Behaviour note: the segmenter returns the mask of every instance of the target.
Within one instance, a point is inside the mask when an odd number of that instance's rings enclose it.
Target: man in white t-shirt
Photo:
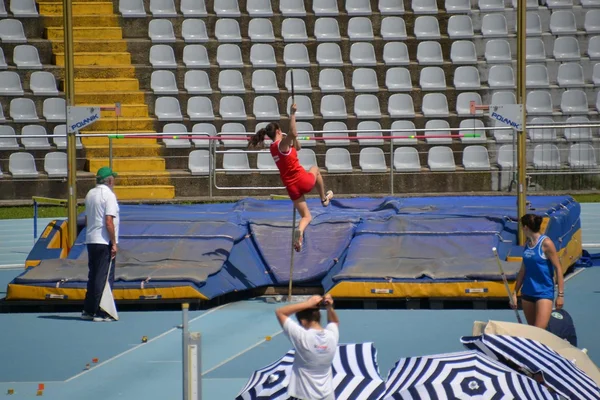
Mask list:
[[[276,316],[284,331],[292,343],[296,351],[288,388],[288,394],[291,398],[299,400],[334,400],[332,364],[337,348],[339,340],[339,320],[333,306],[333,299],[329,294],[323,298],[319,296],[313,296],[308,300],[302,303],[287,305],[276,310]],[[325,306],[327,310],[328,324],[324,329],[320,324],[321,316],[319,306]],[[296,315],[298,323],[291,318],[292,313]]]
[[[108,322],[113,320],[100,306],[101,297],[108,278],[111,289],[114,281],[115,269],[115,259],[117,252],[119,225],[119,207],[116,196],[113,191],[116,174],[108,167],[101,167],[96,174],[96,186],[89,191],[85,199],[86,221],[86,245],[88,253],[88,264],[89,270],[87,288],[82,315],[83,319],[99,322]]]

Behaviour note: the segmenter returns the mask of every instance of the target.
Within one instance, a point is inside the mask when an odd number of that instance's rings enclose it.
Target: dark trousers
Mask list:
[[[99,307],[101,298],[110,268],[110,274],[109,283],[112,290],[115,273],[115,263],[114,259],[111,266],[111,245],[97,244],[87,244],[88,258],[88,267],[89,269],[86,296],[84,302],[84,311],[91,315],[107,316]]]

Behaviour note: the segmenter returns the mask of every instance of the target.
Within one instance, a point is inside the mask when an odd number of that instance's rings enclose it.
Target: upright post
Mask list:
[[[214,140],[209,140],[209,153],[208,157],[209,157],[208,163],[209,167],[209,198],[212,198],[213,194],[213,175],[214,171],[213,162],[213,154],[214,148],[213,144]]]
[[[393,141],[394,140],[390,139],[390,195],[394,195],[394,152]],[[392,132],[392,136],[394,135]]]
[[[292,234],[291,256],[290,261],[290,271],[288,291],[288,302],[292,302],[292,291],[293,281],[294,259],[294,234],[296,227],[296,210],[294,205],[292,203],[293,211]]]
[[[109,166],[112,170],[113,166],[113,142],[112,135],[110,135],[108,139],[109,139]]]
[[[517,5],[517,94],[516,96],[517,104],[522,104],[522,120],[523,128],[521,132],[516,132],[518,135],[517,147],[518,171],[517,200],[518,215],[519,221],[526,211],[526,192],[527,188],[526,179],[526,106],[526,25],[526,0],[518,0]],[[518,237],[519,245],[524,245],[525,239],[520,223],[518,223]]]
[[[67,108],[75,105],[74,70],[73,43],[72,8],[72,2],[69,0],[63,0],[63,14],[65,61],[64,81],[65,85],[66,103]],[[69,133],[67,128],[67,150],[68,172],[67,180],[68,182],[68,238],[70,247],[74,244],[77,234],[76,222],[77,218],[77,200],[76,177],[76,132]],[[64,114],[67,115],[66,109]]]
[[[188,374],[189,372],[188,363],[189,365],[188,348],[189,331],[188,324],[188,319],[189,303],[182,303],[182,345],[183,387],[183,400],[189,400],[190,396],[189,389],[190,388],[189,383],[190,378]]]
[[[34,244],[37,237],[37,225],[38,209],[38,205],[36,200],[34,198],[33,202],[34,210],[33,209],[34,213],[33,219],[34,219],[33,224],[34,240]]]

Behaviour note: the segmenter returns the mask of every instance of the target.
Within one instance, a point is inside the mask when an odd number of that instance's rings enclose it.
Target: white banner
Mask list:
[[[100,112],[101,113],[100,107],[92,107],[72,106],[68,106],[67,109],[67,129],[68,133],[78,132],[85,127],[92,124],[101,118]]]
[[[523,104],[510,104],[498,105],[492,104],[490,107],[490,117],[502,123],[503,124],[511,127],[518,131],[523,131],[523,123],[522,119],[523,111]]]

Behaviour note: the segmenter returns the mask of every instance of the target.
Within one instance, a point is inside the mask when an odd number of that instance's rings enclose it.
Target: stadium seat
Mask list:
[[[395,170],[401,172],[421,172],[421,166],[419,156],[417,149],[410,147],[399,147],[394,150],[393,163]]]
[[[443,60],[442,49],[440,43],[436,41],[425,41],[419,43],[417,47],[417,60],[420,65],[443,65]]]
[[[0,105],[0,122],[4,122],[6,121],[6,117],[5,119],[3,108],[1,104]]]
[[[391,118],[414,118],[415,116],[414,105],[411,94],[398,93],[390,96],[388,100],[388,112]]]
[[[0,95],[7,96],[23,96],[24,94],[19,75],[15,72],[11,71],[2,71],[0,74]]]
[[[29,84],[32,91],[34,95],[39,96],[57,96],[59,93],[54,75],[49,72],[43,71],[36,71],[31,74]]]
[[[581,6],[585,8],[589,8],[596,7],[594,8],[600,7],[600,1],[596,0],[580,0]]]
[[[218,18],[215,24],[215,36],[218,42],[223,43],[240,43],[242,40],[240,28],[239,24],[236,19],[226,18]]]
[[[463,92],[458,95],[456,99],[456,111],[459,117],[464,116],[473,116],[474,114],[471,114],[470,107],[470,102],[474,101],[476,105],[482,105],[482,100],[480,94],[475,92]],[[481,113],[478,109],[474,115],[480,115]]]
[[[19,148],[19,144],[17,143],[15,131],[13,127],[8,125],[0,125],[0,150],[10,150]],[[10,137],[1,137],[3,136],[12,136]]]
[[[387,69],[386,74],[385,84],[389,92],[409,92],[413,90],[412,82],[409,70],[407,68],[399,67],[395,67]]]
[[[241,13],[239,7],[239,2],[236,0],[219,0],[214,3],[214,10],[217,17],[222,18],[222,17],[229,18],[233,18],[240,17]]]
[[[557,146],[553,144],[539,144],[534,147],[533,164],[535,169],[560,169],[560,158],[559,151]]]
[[[239,153],[240,150],[231,149],[233,150],[229,150],[223,154],[223,167],[226,171],[226,174],[251,174],[250,169],[248,157],[247,153]],[[230,152],[236,152],[234,153],[228,153]]]
[[[322,96],[321,101],[321,107],[320,112],[324,119],[347,119],[347,113],[346,108],[345,101],[343,97],[339,95],[329,95]]]
[[[255,116],[256,120],[264,120],[275,121],[280,119],[280,112],[276,97],[265,95],[260,96],[255,96],[253,104],[253,113]]]
[[[600,92],[598,92],[596,99],[596,111],[600,111]]]
[[[461,66],[456,69],[454,75],[454,85],[457,90],[481,90],[481,84],[478,69],[472,66]]]
[[[571,10],[560,10],[552,12],[549,25],[550,31],[553,35],[557,35],[574,34],[577,32],[575,16]]]
[[[323,127],[323,135],[324,141],[326,146],[347,146],[351,143],[349,139],[328,139],[326,138],[334,137],[341,138],[339,137],[348,138],[349,136],[347,131],[348,129],[345,123],[336,121],[331,121],[325,123]],[[336,132],[326,132],[328,131],[338,131]]]
[[[352,41],[374,41],[374,35],[372,26],[370,18],[364,17],[351,17],[348,22],[348,26],[347,30],[349,39]]]
[[[159,121],[183,121],[183,115],[182,115],[178,99],[174,97],[157,97],[155,104],[155,114]]]
[[[541,3],[537,0],[526,0],[526,10],[538,10],[540,6],[540,4],[544,4],[545,3]],[[512,5],[513,9],[516,9],[518,5],[518,0],[512,0]]]
[[[177,13],[175,7],[174,0],[150,0],[149,8],[151,13],[154,17],[170,18],[177,17]],[[224,1],[220,0],[218,1]]]
[[[192,18],[207,17],[208,15],[205,4],[205,0],[181,0],[180,9],[185,18]]]
[[[1,47],[0,49],[0,70],[4,70],[8,68],[5,57],[4,52]]]
[[[243,78],[241,72],[237,70],[223,70],[219,72],[218,83],[219,90],[224,94],[244,94],[245,90]]]
[[[184,136],[181,138],[168,138],[164,137],[160,140],[164,143],[166,148],[191,148],[191,143],[187,135],[184,135],[187,133],[187,129],[185,125],[180,123],[168,123],[163,126],[163,133],[173,134],[175,136]]]
[[[492,132],[494,139],[497,143],[504,143],[513,142],[514,136],[514,131],[512,128],[508,128],[505,124],[495,120],[493,122],[493,127],[495,128]]]
[[[550,9],[563,8],[567,8],[572,9],[574,5],[572,0],[547,0],[546,2],[546,6]]]
[[[441,67],[426,67],[421,70],[419,81],[422,91],[434,91],[445,90],[446,86],[445,73]]]
[[[300,18],[285,18],[282,23],[281,32],[284,42],[298,42],[305,43],[308,41],[308,37],[305,22]]]
[[[381,118],[381,114],[379,101],[376,95],[370,94],[358,94],[354,99],[354,112],[358,119],[377,119]]]
[[[446,96],[442,93],[428,93],[423,96],[422,101],[422,111],[423,115],[427,118],[434,117],[449,117],[449,113],[448,104]]]
[[[470,0],[445,0],[445,4],[444,7],[447,13],[452,14],[471,13],[471,4]]]
[[[236,96],[225,96],[220,99],[219,112],[223,120],[231,120],[235,121],[239,120],[244,121],[247,119],[243,98]]]
[[[581,57],[578,39],[574,37],[559,37],[555,40],[554,45],[553,54],[555,59],[558,61],[579,61]]]
[[[577,89],[569,89],[562,93],[561,102],[560,107],[563,114],[573,115],[576,114],[588,114],[588,102],[586,94],[583,90]]]
[[[248,136],[244,125],[240,123],[226,123],[222,125],[221,130],[219,136],[224,147],[245,148],[248,146],[247,142],[241,140],[231,139],[231,137]],[[229,137],[230,139],[226,139]]]
[[[470,16],[466,15],[454,15],[449,18],[447,32],[448,30],[448,36],[452,39],[472,39],[474,35],[473,24]]]
[[[253,44],[250,50],[250,62],[254,68],[275,68],[277,64],[273,47],[267,44]],[[286,53],[284,49],[284,62],[288,65],[289,60],[285,58]]]
[[[248,27],[248,36],[252,42],[275,42],[275,37],[272,25],[270,20],[266,18],[254,18],[250,20]]]
[[[526,109],[528,114],[533,115],[551,115],[553,111],[552,99],[550,93],[546,91],[535,90],[528,93],[526,100]]]
[[[39,17],[39,14],[34,0],[10,0],[10,10],[14,17],[18,18]]]
[[[376,66],[377,62],[376,60],[374,47],[371,43],[360,42],[352,44],[350,51],[350,60],[353,66],[357,67],[360,66]]]
[[[308,171],[311,167],[316,166],[318,167],[318,165],[315,152],[311,149],[302,148],[297,152],[298,158],[300,164],[304,169]],[[302,145],[306,144],[303,141]]]
[[[205,71],[199,70],[190,70],[185,73],[184,80],[184,87],[186,91],[190,94],[212,94],[212,90],[209,79],[208,75]]]
[[[188,168],[193,176],[204,175],[208,175],[210,171],[210,161],[209,163],[210,156],[208,150],[194,150],[189,154],[188,161]]]
[[[504,1],[502,0],[478,0],[478,8],[483,12],[493,12],[497,11],[502,13],[505,9]]]
[[[153,43],[175,43],[176,41],[175,35],[171,21],[164,19],[154,19],[149,22],[148,33],[149,37]]]
[[[315,134],[313,133],[304,133],[309,132],[314,130],[314,129],[311,123],[303,121],[297,121],[297,131],[303,136],[310,138],[311,139],[306,139],[301,142],[303,147],[316,147],[316,141],[314,140]]]
[[[307,48],[304,44],[298,43],[293,43],[291,44],[287,44],[284,48],[284,62],[287,67],[310,67],[310,61]],[[317,48],[317,61],[319,61],[319,51]],[[339,55],[341,63],[341,51]]]
[[[279,89],[276,78],[275,73],[271,70],[266,70],[255,70],[252,75],[252,87],[255,92],[259,94],[279,94]]]
[[[502,169],[514,169],[516,163],[515,159],[516,157],[516,153],[514,150],[512,145],[501,145],[497,152],[497,162],[498,166]]]
[[[242,56],[240,47],[235,44],[223,44],[218,46],[217,51],[217,62],[221,68],[243,68],[243,63]]]
[[[339,16],[339,11],[337,3],[337,0],[319,0],[313,2],[313,11],[316,16]]]
[[[185,19],[182,24],[182,37],[186,43],[199,43],[208,42],[209,39],[205,23],[202,19]]]
[[[173,49],[171,46],[163,44],[157,44],[151,46],[149,57],[150,62],[154,68],[166,68],[173,69],[177,67],[177,63],[175,57]],[[185,61],[185,54],[187,47],[184,50],[184,63]]]
[[[42,64],[41,64],[37,48],[31,45],[17,45],[13,51],[13,61],[16,65],[18,69],[42,69]]]
[[[345,87],[344,78],[341,70],[337,69],[322,69],[319,74],[319,87],[322,93],[334,93],[345,92]]]
[[[207,51],[203,45],[195,44],[191,44],[185,46],[183,50],[183,62],[187,68],[210,68],[210,63]],[[171,68],[176,68],[176,65]]]
[[[600,86],[600,63],[596,63],[593,68],[592,75],[592,80],[594,85],[596,86]]]
[[[486,147],[478,145],[472,145],[464,148],[463,153],[462,164],[467,171],[477,171],[488,170],[491,168],[490,163],[488,152]]]
[[[36,168],[35,161],[33,155],[29,153],[20,152],[16,153],[12,153],[9,157],[9,172],[12,174],[13,178],[37,178],[39,174]]]
[[[406,40],[408,37],[405,22],[403,18],[394,16],[390,16],[388,17],[384,17],[381,22],[380,32],[382,37],[384,41],[399,40]]]
[[[587,11],[585,15],[584,26],[585,31],[589,34],[596,33],[600,33],[600,10],[591,10]]]
[[[587,53],[590,59],[592,60],[596,60],[600,59],[600,36],[594,36],[589,39],[588,45],[588,49]]]
[[[43,103],[43,115],[47,122],[66,122],[66,103],[64,98],[46,98]]]
[[[384,145],[383,134],[381,131],[381,126],[379,122],[375,121],[360,121],[357,126],[357,130],[363,130],[368,132],[357,132],[356,135],[358,142],[360,146],[380,146]],[[380,139],[361,139],[361,137],[380,137]]]
[[[328,173],[352,173],[352,168],[350,154],[348,150],[344,148],[333,148],[327,150],[325,157],[325,163]]]
[[[426,122],[424,136],[427,144],[452,144],[452,141],[450,127],[448,122],[444,120],[438,120],[434,119]],[[439,136],[449,136],[447,137],[441,137]]]
[[[257,166],[259,173],[264,174],[278,174],[279,170],[273,159],[273,158],[269,152],[262,152],[257,154]]]
[[[65,124],[54,126],[52,138],[52,141],[57,148],[61,150],[67,149],[67,130]],[[83,147],[81,137],[76,137],[76,149],[82,149]]]
[[[587,143],[580,143],[571,145],[569,149],[568,162],[569,166],[574,169],[589,168],[596,168],[598,167],[595,154],[595,150],[591,144]]]
[[[372,147],[361,149],[359,156],[359,165],[362,171],[368,173],[380,173],[387,172],[387,167],[383,150],[379,148]]]
[[[458,40],[452,42],[450,53],[450,58],[453,64],[457,65],[464,64],[477,64],[477,55],[474,43],[472,41],[464,40]]]
[[[270,0],[247,0],[246,8],[248,13],[251,17],[273,17],[273,12]]]
[[[216,137],[217,135],[216,129],[213,124],[207,123],[196,123],[192,128],[192,132],[194,137],[192,137],[192,141],[196,148],[203,147],[210,147],[210,139],[207,137]],[[203,137],[197,137],[201,135]]]
[[[143,0],[119,0],[119,11],[124,18],[145,18],[147,15],[144,6]]]
[[[526,60],[529,64],[529,62],[546,62],[546,55],[544,42],[539,38],[527,38],[526,41]]]
[[[392,139],[393,144],[412,144],[417,145],[418,141],[416,137],[415,126],[412,121],[404,120],[396,120],[391,124],[391,129],[397,129],[401,131],[391,132],[389,135],[399,137]],[[415,136],[411,137],[408,136]]]
[[[566,140],[571,142],[578,141],[592,141],[592,132],[590,127],[569,127],[564,129],[564,135]],[[579,124],[590,124],[589,117],[579,116],[567,117],[566,124],[570,124],[574,125]]]
[[[516,97],[513,91],[500,91],[499,92],[495,92],[492,96],[491,104],[499,104],[497,105],[506,104],[516,104]]]
[[[526,13],[526,33],[527,37],[536,36],[542,36],[542,29],[541,20],[539,15],[537,11],[530,11]]]
[[[557,80],[559,87],[565,87],[563,88],[574,87],[582,87],[585,85],[583,68],[582,68],[581,64],[573,62],[568,63],[564,63],[559,66],[557,76]]]
[[[165,70],[160,70],[158,71],[153,71],[151,78],[151,88],[155,94],[171,94],[178,95],[178,90],[175,75],[173,72]]]
[[[526,66],[526,88],[543,88],[547,89],[550,86],[548,72],[546,66],[543,64],[531,64]]]
[[[293,70],[294,84],[294,91],[297,93],[312,93],[312,87],[309,72],[303,69],[297,69]],[[287,70],[285,77],[285,85],[288,91],[292,92],[291,77],[291,70]],[[273,74],[271,79],[275,79],[275,75]],[[276,81],[272,81],[277,86]]]
[[[487,38],[492,37],[508,37],[508,31],[506,17],[502,14],[485,14],[482,19],[482,28],[481,26],[482,35]]]
[[[383,59],[386,65],[390,66],[401,65],[409,65],[410,61],[409,58],[408,49],[405,43],[401,42],[389,42],[384,45],[383,55]]]
[[[296,118],[299,120],[314,120],[314,113],[311,100],[309,96],[301,95],[296,95],[295,99],[297,107]],[[286,105],[286,111],[289,115],[292,103],[292,98],[289,96]]]
[[[460,136],[461,143],[486,143],[487,139],[483,121],[476,119],[463,119],[459,125],[459,135],[466,135],[464,136]],[[480,136],[473,136],[478,135]]]
[[[324,17],[316,19],[314,27],[314,33],[317,41],[341,41],[341,37],[340,33],[339,26],[337,19],[329,17]]]
[[[429,149],[428,154],[428,158],[427,162],[429,167],[432,172],[452,172],[456,170],[456,167],[452,150],[450,147],[442,146],[436,146]]]
[[[527,132],[529,139],[534,142],[553,141],[557,141],[557,136],[556,129],[551,125],[555,125],[555,121],[549,117],[536,117],[532,118],[528,125],[533,126],[540,125],[549,126],[542,128],[529,128]]]
[[[508,65],[494,65],[489,69],[488,74],[488,84],[491,90],[499,89],[515,89],[515,79],[514,72],[512,66]]]
[[[437,15],[438,13],[437,2],[434,0],[411,0],[411,8],[415,15],[424,14],[430,14]]]
[[[0,17],[5,18],[9,15],[8,14],[6,10],[5,3],[6,2],[0,2]]]
[[[25,35],[22,23],[18,20],[14,19],[2,19],[0,22],[0,40],[4,43],[26,43],[27,39]]]
[[[43,126],[37,125],[27,125],[22,127],[21,132],[21,143],[25,148],[27,150],[47,150],[52,148],[48,140],[48,136],[46,130]],[[22,137],[30,135],[38,137]]]
[[[404,14],[405,10],[403,0],[379,0],[378,9],[382,15],[400,15]]]
[[[306,17],[306,10],[304,4],[304,0],[280,0],[279,5],[281,13],[285,17]]]
[[[418,41],[419,40],[430,40],[441,39],[441,35],[440,31],[437,17],[431,16],[420,16],[415,19],[414,26],[414,33]]]
[[[492,39],[494,40],[489,40],[486,44],[484,56],[487,63],[510,63],[512,60],[511,49],[509,44],[507,40],[501,39]]]
[[[369,68],[358,68],[353,70],[352,79],[352,86],[355,92],[378,92],[379,90],[377,79],[376,70]]]
[[[371,7],[370,0],[345,0],[345,7],[346,11],[349,16],[370,16],[372,13]]]

